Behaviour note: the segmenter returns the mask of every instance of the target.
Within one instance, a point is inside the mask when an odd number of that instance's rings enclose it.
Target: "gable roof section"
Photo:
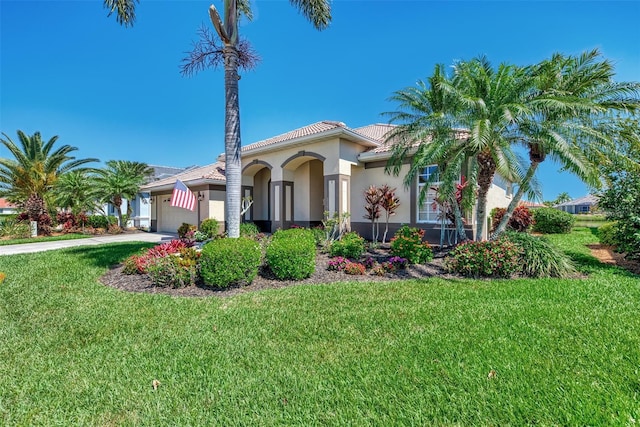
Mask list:
[[[198,167],[199,166],[177,167],[162,166],[152,165],[148,166],[153,169],[153,174],[149,179],[147,183],[160,180]]]
[[[384,144],[388,133],[392,131],[397,125],[376,123],[374,124],[352,129],[356,132],[369,138],[377,141],[381,144]]]
[[[206,166],[192,168],[172,176],[155,181],[141,187],[142,190],[161,190],[174,188],[173,187],[178,179],[183,182],[188,186],[203,184],[211,184],[226,185],[225,166],[224,162],[216,162]]]
[[[333,121],[321,121],[288,132],[283,134],[250,144],[241,148],[243,153],[266,150],[275,149],[277,146],[308,142],[310,140],[333,136],[340,136],[358,142],[363,145],[369,147],[375,147],[379,145],[380,141],[367,135],[358,132],[354,129],[347,127],[343,122]]]

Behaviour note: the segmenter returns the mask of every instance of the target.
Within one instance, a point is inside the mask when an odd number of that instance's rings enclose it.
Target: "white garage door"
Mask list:
[[[197,224],[197,210],[191,211],[183,208],[175,207],[171,207],[169,203],[163,203],[159,213],[158,224],[158,230],[162,232],[171,232],[175,233],[182,223],[187,223],[195,225]]]

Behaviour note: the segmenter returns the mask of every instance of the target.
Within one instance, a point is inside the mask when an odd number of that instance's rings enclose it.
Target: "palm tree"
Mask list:
[[[225,164],[226,186],[225,215],[228,236],[234,238],[239,236],[241,201],[241,149],[238,74],[238,69],[242,62],[242,42],[239,37],[238,20],[241,14],[251,21],[252,15],[249,0],[224,0],[223,12],[224,16],[224,23],[215,7],[211,4],[209,11],[211,21],[222,42],[223,46],[221,50],[215,49],[210,53],[214,55],[221,55],[224,63],[225,79]],[[329,0],[290,0],[290,3],[294,6],[319,30],[325,29],[331,21],[331,9]],[[135,5],[139,0],[105,0],[105,6],[109,9],[110,13],[117,12],[117,19],[120,24],[132,26],[135,19]],[[207,66],[218,66],[220,61],[207,59],[207,54],[199,58]],[[191,67],[191,72],[197,71],[197,67]]]
[[[483,56],[470,61],[456,63],[452,76],[447,76],[442,65],[437,66],[433,76],[429,80],[429,85],[419,83],[418,87],[396,92],[392,99],[400,102],[401,110],[388,114],[393,122],[400,123],[387,139],[394,145],[388,170],[398,174],[405,157],[411,157],[410,169],[405,179],[405,185],[410,185],[421,170],[430,165],[438,165],[439,195],[453,202],[456,218],[460,218],[455,197],[456,185],[464,168],[467,172],[468,185],[463,194],[464,206],[468,208],[475,198],[477,202],[476,215],[476,240],[485,239],[486,206],[488,192],[496,173],[513,182],[521,182],[524,168],[523,162],[511,148],[515,137],[514,126],[516,118],[526,107],[524,100],[528,92],[523,69],[510,65],[501,65],[495,70]],[[456,228],[462,233],[461,221],[456,220]],[[423,187],[423,193],[429,188],[432,181]],[[420,200],[424,201],[424,194],[420,194]]]
[[[617,83],[613,81],[614,69],[610,61],[602,60],[599,50],[593,50],[577,56],[565,56],[558,54],[528,69],[528,73],[534,85],[528,101],[532,113],[521,117],[519,124],[521,135],[517,142],[525,147],[529,153],[530,164],[520,188],[514,196],[493,236],[499,235],[505,228],[529,183],[534,176],[540,164],[548,157],[554,158],[566,171],[571,172],[592,187],[597,188],[601,185],[598,164],[603,161],[602,154],[608,159],[615,157],[615,131],[618,120],[612,113],[619,112],[632,112],[640,108],[639,83]],[[591,154],[598,151],[598,160]],[[561,204],[560,197],[555,201]]]
[[[557,197],[554,202],[554,204],[560,204],[571,200],[571,196],[566,192],[561,192]]]
[[[125,199],[130,201],[134,199],[140,188],[147,180],[154,170],[145,163],[132,161],[116,160],[111,160],[106,163],[106,168],[97,171],[97,175],[95,179],[97,185],[100,191],[100,201],[111,203],[116,209],[120,227],[125,226],[121,209],[122,204]]]
[[[54,187],[60,176],[87,163],[99,161],[93,158],[79,159],[69,155],[78,148],[68,145],[64,145],[54,150],[54,146],[59,136],[52,137],[48,142],[44,143],[39,132],[35,132],[32,136],[26,135],[23,131],[17,130],[20,146],[3,133],[4,138],[0,138],[0,142],[10,151],[15,159],[0,158],[0,196],[5,197],[10,201],[20,205],[24,204],[29,197],[33,196],[40,200],[46,201],[51,196],[50,192]]]
[[[56,206],[65,209],[70,209],[74,215],[91,211],[95,211],[99,207],[100,189],[95,182],[95,177],[83,170],[74,170],[61,175],[54,190],[56,202]]]

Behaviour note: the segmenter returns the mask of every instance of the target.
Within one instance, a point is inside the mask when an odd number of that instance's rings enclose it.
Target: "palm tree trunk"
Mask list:
[[[478,183],[477,207],[476,216],[476,223],[477,227],[476,240],[481,241],[485,240],[486,209],[488,192],[491,186],[497,165],[490,152],[482,152],[477,155],[477,160],[479,164]]]
[[[508,223],[520,201],[523,195],[525,190],[533,177],[540,163],[541,162],[532,161],[528,170],[516,193],[508,206],[507,210],[503,216],[498,226],[490,237],[492,239],[494,239],[501,234],[505,230]]]
[[[240,123],[238,75],[238,52],[235,43],[226,44],[223,51],[225,66],[225,142],[225,165],[226,187],[225,216],[228,237],[235,238],[239,237],[240,233],[241,183],[241,150]]]
[[[459,237],[462,242],[468,240],[462,219],[462,215],[461,211],[460,206],[457,200],[454,200],[453,203],[454,210],[455,226]]]

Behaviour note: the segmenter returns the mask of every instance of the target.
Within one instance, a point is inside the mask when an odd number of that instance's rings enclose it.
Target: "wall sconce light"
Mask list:
[[[172,201],[171,200],[171,198],[168,198],[163,200],[164,203]]]
[[[204,194],[202,192],[198,192],[197,200],[200,202],[200,201],[204,200]]]

